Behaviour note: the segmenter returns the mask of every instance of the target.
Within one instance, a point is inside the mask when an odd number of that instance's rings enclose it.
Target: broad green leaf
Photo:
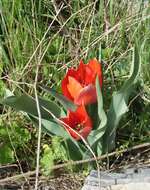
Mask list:
[[[98,108],[99,124],[96,130],[93,130],[90,134],[88,138],[88,141],[90,145],[94,150],[96,146],[97,151],[96,149],[98,155],[103,151],[98,148],[101,147],[102,147],[101,142],[101,138],[104,134],[106,129],[107,119],[107,117],[104,111],[103,106],[103,99],[100,86],[99,83],[98,76],[96,79],[96,88],[97,96]]]
[[[80,145],[80,143],[79,143],[73,139],[71,138],[69,138],[65,140],[63,145],[66,149],[68,152],[68,156],[70,159],[71,160],[81,160],[83,158],[83,154],[82,149]]]
[[[41,86],[42,89],[50,94],[54,97],[63,105],[66,110],[70,110],[75,111],[77,108],[77,106],[71,101],[64,96],[58,93],[54,90],[50,88]]]
[[[98,112],[95,110],[98,110],[98,107],[97,102],[92,104],[86,105],[86,110],[88,114],[90,117],[91,119],[92,117],[93,130],[97,129],[99,124],[99,119]]]
[[[23,95],[19,97],[15,96],[11,96],[1,101],[2,104],[7,105],[17,110],[18,111],[22,111],[35,116],[38,116],[37,109],[36,100],[31,97],[27,95]],[[42,98],[39,98],[40,109],[41,111],[42,118],[47,119],[49,119],[53,117],[48,112],[43,109],[43,107],[47,109],[53,113],[56,117],[59,117],[61,112],[61,110],[54,102],[48,101]]]
[[[42,99],[44,98],[39,97],[39,103],[42,108],[41,109],[41,110],[45,110],[43,109],[45,108],[51,112],[57,117],[59,117],[57,118],[61,117],[62,111],[60,107],[53,101],[53,102],[48,100]],[[50,115],[50,113],[48,113],[48,118],[45,119],[49,119]],[[45,111],[47,112],[46,109]]]
[[[97,75],[96,82],[96,90],[97,94],[98,108],[98,114],[100,122],[100,123],[97,129],[97,134],[94,135],[96,135],[98,139],[102,137],[106,129],[107,119],[107,117],[103,108],[103,99],[100,86],[98,77]]]
[[[121,90],[113,94],[113,97],[111,103],[110,108],[108,112],[108,119],[106,131],[103,137],[103,148],[104,148],[103,152],[108,152],[115,148],[115,143],[116,129],[118,125],[120,120],[124,114],[128,111],[128,105],[127,107],[129,97],[131,93],[134,89],[134,86],[137,80],[137,77],[139,73],[140,69],[140,59],[138,51],[136,47],[135,46],[133,53],[133,59],[131,67],[131,73],[130,77],[125,83],[121,89]]]
[[[69,134],[67,132],[64,128],[65,127],[61,126],[54,121],[53,122],[45,119],[40,120],[42,121],[42,128],[43,132],[45,132],[50,135],[50,136],[55,135],[65,138],[69,138]],[[30,116],[31,120],[38,126],[39,119],[37,118],[39,117],[34,117]]]
[[[61,118],[66,117],[66,113],[64,109],[62,107],[61,110],[60,116]]]

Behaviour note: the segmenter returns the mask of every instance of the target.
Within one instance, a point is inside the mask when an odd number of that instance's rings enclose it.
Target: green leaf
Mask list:
[[[55,135],[65,138],[70,138],[68,133],[67,132],[64,128],[65,127],[61,126],[55,122],[53,121],[54,122],[44,119],[40,120],[42,121],[42,128],[43,132],[45,132],[50,135],[50,136]],[[31,120],[36,124],[37,127],[38,125],[39,120],[38,117],[34,117],[30,116]]]
[[[50,94],[54,97],[63,105],[66,110],[70,110],[74,111],[78,108],[77,107],[74,103],[64,96],[58,93],[54,90],[50,88],[41,86],[42,89]]]
[[[102,151],[102,150],[99,149],[99,147],[102,147],[101,142],[101,138],[104,134],[106,129],[107,119],[107,117],[103,108],[103,99],[100,86],[98,76],[96,79],[96,90],[97,94],[98,108],[99,124],[96,130],[93,130],[90,134],[88,138],[88,141],[90,145],[94,150],[96,146],[97,155],[100,155]]]
[[[98,108],[97,102],[92,104],[86,105],[86,110],[88,114],[90,117],[91,119],[92,117],[93,130],[97,129],[99,124],[99,119],[98,112],[94,110],[97,110]]]
[[[60,107],[53,101],[54,102],[46,100],[40,97],[39,96],[39,101],[40,107],[42,107],[41,111],[42,110],[45,110],[42,108],[45,108],[51,112],[57,117],[59,117],[57,118],[61,117],[62,111]],[[45,118],[48,119],[49,119],[50,115],[50,113],[48,113],[48,117]],[[46,110],[45,112],[47,112]]]
[[[19,97],[15,96],[11,96],[1,101],[2,104],[7,105],[17,110],[18,111],[22,111],[27,113],[31,115],[38,116],[37,109],[36,100],[31,97],[27,95],[23,95]],[[61,109],[53,102],[45,100],[41,98],[39,98],[40,109],[41,111],[42,118],[47,119],[53,118],[52,117],[48,112],[43,109],[43,107],[47,109],[53,113],[56,117],[59,117],[61,113]]]
[[[81,160],[83,157],[83,153],[82,149],[79,144],[81,143],[79,143],[72,138],[69,138],[65,140],[63,145],[66,149],[68,152],[68,156],[70,159],[71,160]]]
[[[0,153],[1,151],[0,158],[0,164],[5,164],[12,163],[16,160],[14,158],[14,154],[13,150],[8,146],[10,145],[5,144],[7,145],[2,145],[0,148]]]
[[[100,86],[98,77],[97,75],[96,82],[96,90],[97,94],[98,108],[98,112],[99,120],[101,121],[97,130],[96,129],[97,133],[98,134],[94,134],[99,138],[101,138],[103,135],[106,129],[107,119],[107,117],[103,108],[103,99]]]
[[[128,111],[128,106],[127,106],[130,94],[131,94],[134,89],[134,86],[137,80],[137,77],[139,73],[140,69],[140,57],[137,49],[135,46],[133,53],[133,59],[131,67],[131,73],[130,77],[125,83],[121,89],[121,90],[113,94],[113,97],[111,103],[110,108],[108,112],[108,119],[106,131],[103,137],[103,148],[104,148],[103,152],[108,152],[115,148],[115,144],[116,130],[120,120],[124,114]]]

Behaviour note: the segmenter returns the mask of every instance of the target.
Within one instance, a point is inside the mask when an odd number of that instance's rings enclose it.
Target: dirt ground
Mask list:
[[[82,187],[84,182],[84,178],[83,176],[79,176],[79,174],[74,175],[70,174],[72,175],[63,175],[56,178],[51,179],[47,179],[43,177],[41,177],[39,181],[39,185],[38,189],[41,190],[80,190]],[[33,190],[34,188],[35,181],[35,177],[31,177],[26,180],[18,180],[14,182],[13,181],[5,182],[0,184],[0,190]]]

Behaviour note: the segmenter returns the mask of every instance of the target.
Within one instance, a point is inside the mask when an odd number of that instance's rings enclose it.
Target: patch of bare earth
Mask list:
[[[38,189],[41,190],[80,190],[82,187],[84,182],[84,178],[83,175],[77,174],[63,174],[61,175],[53,178],[49,178],[41,176],[39,179],[39,184]],[[14,178],[14,179],[7,181],[0,182],[0,190],[32,190],[34,189],[35,181],[35,176],[31,176],[27,178],[17,179]]]

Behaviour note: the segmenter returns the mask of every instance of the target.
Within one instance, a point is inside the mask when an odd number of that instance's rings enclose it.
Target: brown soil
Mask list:
[[[84,177],[82,175],[76,174],[64,174],[66,175],[61,175],[61,176],[49,179],[45,177],[40,177],[39,181],[39,185],[38,190],[80,190],[83,185],[84,181]],[[31,177],[25,180],[18,180],[6,182],[0,184],[0,190],[32,190],[34,189],[35,181],[35,177]]]

